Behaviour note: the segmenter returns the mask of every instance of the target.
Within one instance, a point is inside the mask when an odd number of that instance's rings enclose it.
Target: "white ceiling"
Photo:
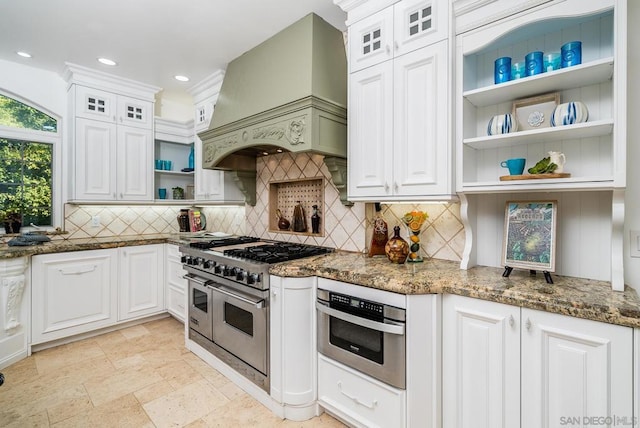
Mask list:
[[[346,14],[330,0],[0,0],[0,59],[20,63],[61,73],[66,61],[164,88],[161,97],[178,102],[191,102],[186,90],[218,70],[226,68],[227,63],[309,13],[314,12],[339,29],[345,31]],[[118,62],[117,66],[109,67],[96,62],[98,57],[107,57]],[[172,77],[178,74],[188,76],[191,80],[185,83],[178,82]],[[19,57],[15,51],[25,51],[34,55],[30,59]]]

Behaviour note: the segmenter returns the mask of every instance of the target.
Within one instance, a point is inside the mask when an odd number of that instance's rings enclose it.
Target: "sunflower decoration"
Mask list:
[[[410,252],[408,258],[408,262],[421,262],[424,260],[419,256],[420,244],[420,239],[419,235],[424,223],[428,217],[428,214],[422,211],[414,210],[405,214],[402,219],[409,229],[410,233]]]

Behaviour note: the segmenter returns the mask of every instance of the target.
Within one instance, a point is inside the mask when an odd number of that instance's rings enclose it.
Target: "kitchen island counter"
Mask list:
[[[503,269],[479,266],[466,270],[460,269],[458,262],[432,259],[420,263],[399,265],[391,263],[384,257],[368,257],[364,254],[338,251],[331,254],[276,264],[269,269],[272,275],[287,277],[297,277],[316,276],[402,294],[428,294],[447,293],[465,296],[619,325],[640,328],[640,298],[633,288],[626,286],[624,292],[612,291],[610,282],[563,276],[552,274],[554,284],[547,284],[541,271],[533,277],[528,271],[514,269],[508,278],[502,277]]]

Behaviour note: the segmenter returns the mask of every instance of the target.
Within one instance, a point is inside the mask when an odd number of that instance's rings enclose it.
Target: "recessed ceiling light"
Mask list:
[[[174,78],[179,81],[184,82],[186,82],[190,80],[187,76],[179,75],[175,75]]]
[[[97,61],[105,65],[112,66],[114,66],[118,64],[114,61],[110,59],[106,58],[98,58]]]
[[[265,156],[269,155],[269,153],[265,151],[266,152],[261,153]]]
[[[31,58],[32,56],[32,55],[26,52],[22,51],[17,51],[16,53],[20,56],[26,58]]]

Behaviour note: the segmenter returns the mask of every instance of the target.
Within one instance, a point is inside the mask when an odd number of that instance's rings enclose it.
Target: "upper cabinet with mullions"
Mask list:
[[[141,128],[152,129],[153,125],[153,103],[148,101],[133,98],[124,96],[120,96],[110,92],[78,85],[76,89],[76,98],[75,102],[76,116],[90,119],[116,123]]]
[[[355,23],[349,27],[349,71],[354,72],[447,38],[447,5],[445,1],[403,0]]]

